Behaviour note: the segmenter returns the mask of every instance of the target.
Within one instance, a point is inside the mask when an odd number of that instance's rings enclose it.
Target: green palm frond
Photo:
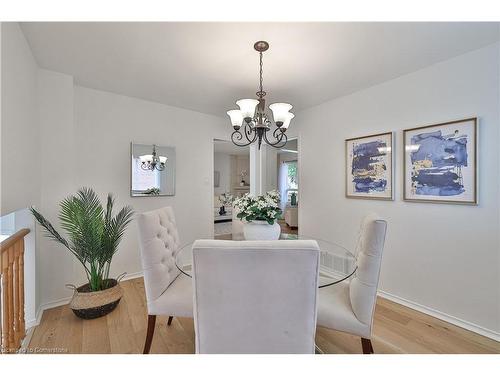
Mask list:
[[[82,188],[74,195],[66,198],[60,204],[60,212],[59,217],[62,229],[67,233],[69,240],[63,238],[54,228],[49,221],[33,208],[30,209],[35,218],[45,230],[48,236],[64,245],[84,266],[91,289],[94,291],[106,288],[105,282],[109,277],[109,270],[112,259],[117,250],[126,228],[132,219],[133,211],[131,207],[127,206],[121,209],[117,215],[113,217],[114,198],[109,193],[107,199],[106,210],[104,210],[96,193],[91,188]]]
[[[30,209],[35,218],[46,231],[46,236],[54,240],[59,242],[69,249],[71,250],[67,241],[58,233],[47,219],[41,214],[32,207]]]

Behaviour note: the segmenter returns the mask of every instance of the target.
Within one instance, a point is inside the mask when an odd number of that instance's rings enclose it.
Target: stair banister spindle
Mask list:
[[[25,334],[24,299],[24,237],[30,232],[29,229],[22,229],[0,243],[0,271],[1,287],[0,291],[2,304],[1,311],[0,332],[1,336],[0,341],[0,353],[15,353],[20,347]]]

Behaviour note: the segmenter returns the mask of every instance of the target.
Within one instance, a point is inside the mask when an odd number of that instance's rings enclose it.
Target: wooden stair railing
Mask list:
[[[22,229],[0,243],[0,276],[1,280],[0,289],[1,306],[0,317],[1,315],[0,330],[1,337],[0,346],[0,353],[15,353],[21,346],[22,341],[25,336],[24,297],[24,237],[31,231],[28,229]]]

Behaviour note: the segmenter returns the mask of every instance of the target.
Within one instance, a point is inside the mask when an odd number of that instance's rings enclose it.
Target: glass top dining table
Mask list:
[[[281,234],[279,240],[314,240],[319,244],[320,252],[319,288],[329,287],[350,278],[357,270],[356,259],[353,253],[345,248],[333,242],[306,236],[294,234]],[[181,246],[176,256],[175,263],[177,268],[185,275],[192,277],[192,249],[194,241]]]

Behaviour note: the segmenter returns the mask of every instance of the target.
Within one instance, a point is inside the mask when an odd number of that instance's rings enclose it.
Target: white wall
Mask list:
[[[278,154],[277,149],[267,145],[263,146],[265,149],[265,170],[266,176],[264,192],[266,192],[278,189],[278,172],[277,168],[278,162]]]
[[[369,211],[375,211],[388,220],[388,230],[380,283],[381,290],[395,296],[451,316],[483,328],[485,332],[500,332],[499,229],[499,53],[497,44],[455,58],[357,93],[331,101],[299,113],[296,118],[300,136],[300,209],[299,226],[301,233],[335,241],[353,248],[361,218]],[[463,118],[479,116],[479,206],[412,203],[402,201],[402,129]],[[345,175],[344,138],[396,130],[396,193],[394,202],[345,199]]]
[[[77,167],[78,154],[75,150],[74,99],[73,77],[67,75],[46,70],[40,69],[37,76],[37,86],[38,122],[40,129],[40,136],[39,140],[41,152],[39,157],[41,164],[40,192],[41,200],[38,208],[42,213],[56,228],[60,230],[58,217],[59,211],[59,202],[69,195],[75,192],[77,187],[74,177],[78,172]],[[37,263],[39,272],[39,288],[40,300],[42,304],[58,300],[71,292],[64,286],[68,283],[75,283],[74,274],[80,274],[79,269],[71,254],[61,245],[46,237],[39,226]]]
[[[76,86],[75,91],[75,150],[75,186],[92,186],[104,199],[106,192],[113,192],[117,199],[117,207],[127,204],[132,206],[136,212],[142,212],[166,206],[172,206],[175,211],[181,242],[187,243],[198,238],[213,238],[213,138],[223,138],[227,133],[227,123],[225,119],[155,103]],[[130,197],[130,141],[143,144],[153,143],[176,147],[176,195],[169,197]],[[114,277],[122,272],[134,273],[141,270],[138,245],[136,223],[133,222],[123,240],[119,251],[114,260],[111,272]]]
[[[1,194],[2,214],[34,205],[59,229],[57,216],[59,201],[83,186],[93,187],[103,199],[108,192],[113,192],[117,199],[117,208],[129,203],[137,213],[169,205],[173,206],[176,213],[182,243],[199,238],[213,238],[213,139],[227,136],[227,121],[213,116],[104,92],[74,86],[71,76],[38,68],[22,32],[16,23],[3,23],[1,29],[2,75]],[[132,141],[139,143],[153,143],[176,146],[177,155],[176,182],[176,195],[171,197],[130,197],[130,145]],[[45,307],[69,297],[72,293],[63,286],[67,283],[79,283],[84,281],[81,267],[62,246],[45,239],[40,229],[37,234],[37,289],[35,309],[40,306]],[[141,270],[135,222],[132,222],[123,240],[111,271],[114,276],[126,271],[133,275]]]
[[[25,237],[25,318],[28,325],[33,324],[40,301],[38,291],[36,264],[37,251],[35,238],[37,234],[32,218],[26,208],[40,203],[40,156],[39,130],[37,119],[37,66],[27,42],[17,23],[10,23],[2,22],[1,27],[1,106],[0,153],[1,167],[0,200],[1,216],[12,218],[11,232],[24,228],[28,228],[32,231]],[[1,220],[2,228],[5,220]]]
[[[27,42],[17,23],[8,23],[4,22],[1,26],[2,62],[1,67],[2,73],[1,98],[2,102],[1,123],[1,215],[6,214],[39,202],[40,193],[39,188],[39,145],[38,140],[39,132],[36,119],[36,84],[37,66]]]
[[[75,192],[80,187],[87,186],[95,189],[103,201],[107,193],[112,192],[115,196],[117,209],[127,204],[132,206],[137,213],[171,205],[175,211],[182,244],[196,239],[213,237],[213,205],[212,188],[213,138],[221,138],[227,129],[223,120],[215,117],[160,104],[100,91],[74,86],[72,77],[40,69],[38,83],[40,128],[44,130],[40,139],[43,177],[41,189],[42,197],[40,210],[59,229],[57,216],[59,202],[66,196]],[[130,142],[146,144],[151,143],[176,147],[176,195],[169,197],[130,197]],[[39,263],[41,304],[47,306],[69,297],[72,293],[63,286],[67,283],[84,283],[84,276],[81,267],[62,246],[39,237]],[[131,274],[141,272],[136,223],[132,222],[123,239],[112,266],[111,275],[116,276],[124,271]],[[194,132],[191,127],[201,123],[205,124]]]
[[[219,187],[214,187],[214,194],[219,195],[225,192],[231,192],[231,156],[232,155],[220,152],[214,152],[214,171],[219,171],[220,175]]]
[[[255,195],[261,195],[271,190],[277,189],[277,171],[276,167],[277,163],[277,150],[266,144],[262,143],[260,150],[256,144],[252,144],[250,147],[250,194]]]

